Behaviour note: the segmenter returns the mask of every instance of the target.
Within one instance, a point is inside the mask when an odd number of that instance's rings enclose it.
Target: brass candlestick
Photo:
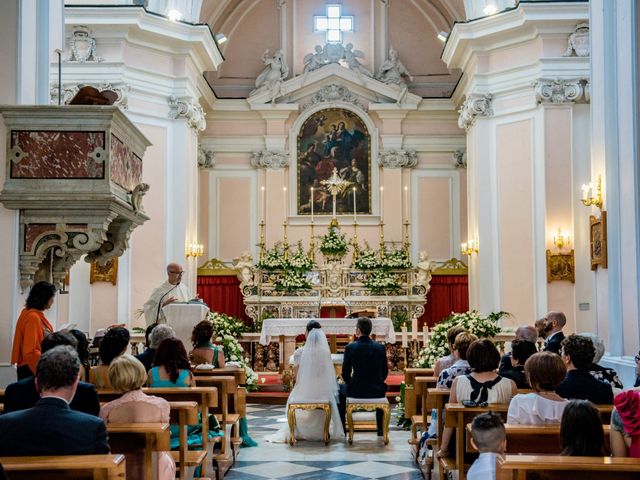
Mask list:
[[[262,220],[259,225],[260,229],[260,238],[258,246],[259,246],[259,255],[260,261],[261,263],[264,259],[265,251],[265,222],[266,221]]]
[[[404,223],[404,247],[406,255],[408,260],[411,261],[410,247],[409,232],[409,228],[410,224],[408,218]]]
[[[283,244],[284,252],[284,256],[285,260],[288,260],[289,246],[287,232],[287,222],[286,219],[283,223],[284,233]]]
[[[381,220],[380,225],[380,254],[382,259],[384,259],[385,255],[385,250],[384,229],[384,224]]]
[[[352,243],[354,249],[353,254],[353,263],[356,264],[354,263],[358,260],[359,254],[359,249],[357,231],[357,222],[355,219],[353,225],[354,231]]]
[[[312,219],[310,227],[311,227],[311,234],[310,243],[309,247],[310,247],[309,255],[311,259],[311,260],[315,262],[315,249],[314,228],[314,223]]]

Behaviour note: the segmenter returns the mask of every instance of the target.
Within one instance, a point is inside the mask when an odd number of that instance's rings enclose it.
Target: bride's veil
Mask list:
[[[338,387],[330,350],[325,333],[320,329],[315,328],[311,330],[307,336],[307,340],[303,349],[298,369],[295,386],[289,397],[289,403],[310,401],[330,401],[338,397]]]

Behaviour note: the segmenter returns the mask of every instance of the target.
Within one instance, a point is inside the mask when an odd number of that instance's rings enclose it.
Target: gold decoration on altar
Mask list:
[[[237,272],[233,267],[233,266],[215,258],[211,258],[213,259],[208,260],[205,264],[198,268],[197,272],[197,276],[236,276]]]
[[[118,259],[115,257],[101,265],[97,262],[92,262],[90,270],[90,284],[97,282],[107,282],[116,285],[117,281]]]
[[[468,268],[466,264],[460,260],[456,258],[452,258],[441,265],[436,268],[432,271],[432,275],[468,275]]]

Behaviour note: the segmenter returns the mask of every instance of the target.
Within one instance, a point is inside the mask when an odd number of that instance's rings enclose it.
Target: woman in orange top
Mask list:
[[[17,375],[19,380],[35,375],[36,367],[41,355],[41,343],[45,336],[52,332],[53,328],[43,313],[52,306],[56,290],[53,284],[44,281],[34,284],[26,301],[25,307],[22,311],[17,322],[14,337],[11,362],[17,365]]]

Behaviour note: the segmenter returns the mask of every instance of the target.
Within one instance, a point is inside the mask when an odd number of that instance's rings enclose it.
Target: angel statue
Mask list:
[[[398,85],[401,91],[397,99],[397,103],[402,103],[407,94],[407,85],[403,77],[407,76],[411,82],[413,79],[409,72],[399,59],[397,51],[392,46],[389,51],[389,58],[383,62],[376,78],[382,82],[389,85]]]
[[[254,270],[253,259],[251,253],[245,250],[240,257],[234,258],[232,263],[233,267],[237,272],[237,278],[241,281],[240,288],[243,288],[244,286],[253,284],[253,278]]]
[[[328,60],[326,55],[323,51],[322,45],[315,45],[315,53],[310,53],[305,56],[303,60],[304,64],[303,73],[310,72],[318,69],[326,64]]]
[[[432,278],[433,264],[430,260],[428,255],[426,251],[421,251],[419,255],[419,261],[416,265],[417,273],[415,281],[416,285],[420,285],[425,287],[425,295],[430,289],[430,282]]]
[[[266,90],[270,91],[271,103],[275,103],[275,98],[279,95],[283,95],[282,86],[283,82],[289,73],[289,69],[286,63],[283,50],[279,49],[272,57],[268,56],[269,50],[265,51],[262,57],[265,67],[257,78],[255,83],[256,87],[251,93],[252,95],[261,91]]]
[[[359,58],[364,58],[364,53],[359,50],[353,50],[353,43],[349,43],[345,46],[344,55],[344,61],[350,69],[357,72],[372,78],[373,74],[362,65],[358,59]]]

